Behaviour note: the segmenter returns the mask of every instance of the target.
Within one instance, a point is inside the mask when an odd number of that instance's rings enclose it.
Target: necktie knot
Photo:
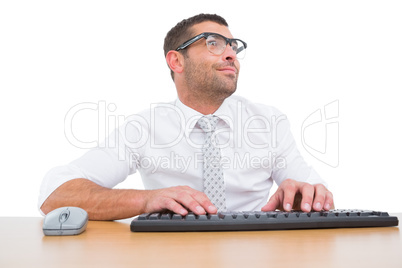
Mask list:
[[[219,120],[219,118],[217,116],[213,115],[207,115],[202,117],[198,120],[198,124],[203,131],[206,132],[214,132],[216,128],[217,123]]]

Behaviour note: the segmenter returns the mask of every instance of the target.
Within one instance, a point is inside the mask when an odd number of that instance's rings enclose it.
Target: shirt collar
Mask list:
[[[232,113],[229,106],[230,101],[230,97],[227,97],[222,104],[214,114],[215,115],[220,118],[225,126],[226,127],[228,127],[233,130],[233,118],[231,117]]]
[[[184,104],[178,99],[175,102],[175,106],[181,111],[185,121],[184,123],[185,129],[185,134],[188,138],[190,134],[194,129],[199,118],[200,118],[204,115],[189,107]]]
[[[204,115],[201,113],[189,107],[184,104],[178,98],[175,102],[175,106],[182,112],[185,120],[185,133],[187,136],[193,131],[196,126],[197,121]],[[227,98],[218,109],[214,114],[215,115],[221,119],[221,126],[225,125],[231,129],[233,129],[233,121],[230,117],[230,109],[228,103],[228,98]]]

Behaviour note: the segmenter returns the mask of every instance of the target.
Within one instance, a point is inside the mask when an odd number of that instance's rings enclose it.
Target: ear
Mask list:
[[[173,72],[178,73],[182,73],[184,68],[184,60],[182,54],[177,51],[174,51],[172,50],[168,52],[166,56],[166,61],[169,67]]]

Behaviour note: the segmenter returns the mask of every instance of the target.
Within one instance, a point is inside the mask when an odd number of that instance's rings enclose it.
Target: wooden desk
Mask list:
[[[129,220],[121,222],[89,222],[87,229],[83,234],[76,236],[44,236],[42,230],[43,218],[12,218],[2,217],[0,221],[0,267],[204,267],[307,267],[382,267],[386,268],[402,267],[402,246],[401,229],[397,227],[377,228],[302,230],[278,231],[222,232],[182,233],[132,233],[129,229]],[[401,220],[402,214],[395,214]]]

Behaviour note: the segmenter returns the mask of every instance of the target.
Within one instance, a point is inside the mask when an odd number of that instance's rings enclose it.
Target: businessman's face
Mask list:
[[[237,83],[240,67],[235,51],[228,45],[224,48],[222,54],[217,55],[210,51],[211,49],[207,47],[207,41],[209,45],[214,45],[214,39],[210,40],[203,38],[190,45],[187,49],[187,55],[184,59],[184,75],[188,90],[200,95],[213,99],[223,100],[235,92],[237,87]],[[226,26],[220,25],[216,23],[207,21],[193,26],[192,30],[195,36],[202,33],[207,32],[217,33],[228,38],[233,38],[229,30]]]

